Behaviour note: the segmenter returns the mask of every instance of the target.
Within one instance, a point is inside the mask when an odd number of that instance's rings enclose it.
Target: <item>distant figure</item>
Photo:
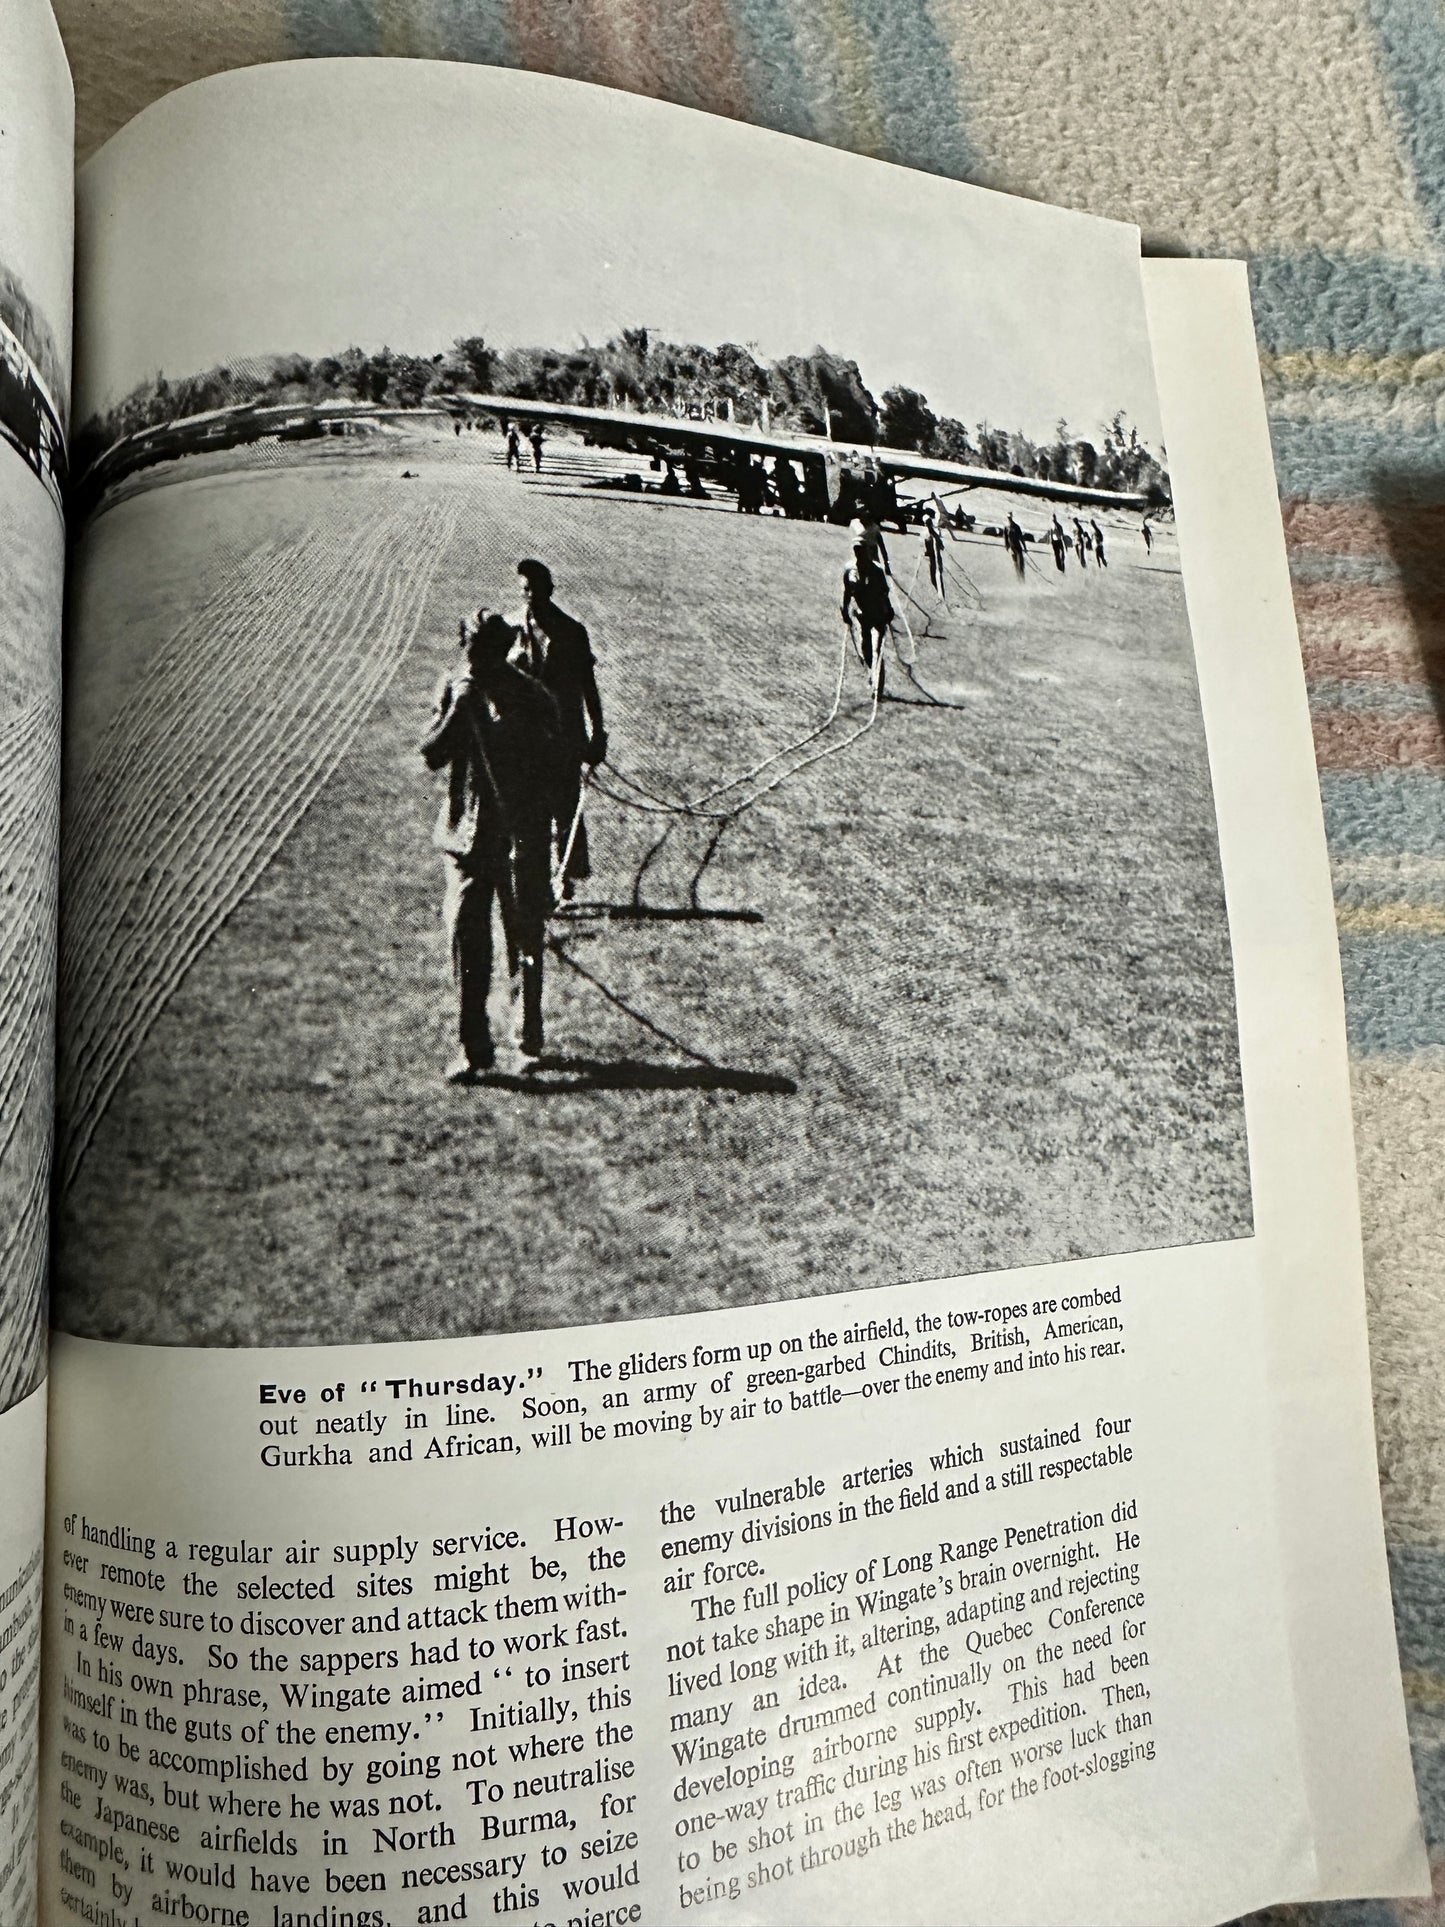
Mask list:
[[[841,465],[837,474],[837,492],[836,501],[831,510],[831,518],[843,524],[867,517],[860,477],[848,465]]]
[[[454,434],[456,438],[460,438],[462,431],[462,421],[460,417],[454,418]]]
[[[873,470],[869,478],[868,502],[874,517],[880,525],[890,521],[900,534],[906,533],[907,526],[894,477],[885,470]]]
[[[854,562],[844,573],[841,613],[846,626],[853,632],[855,613],[858,628],[855,638],[861,659],[873,679],[878,695],[883,693],[883,641],[895,615],[889,592],[887,577],[866,539],[857,539],[853,547]]]
[[[591,876],[586,824],[581,812],[581,778],[583,766],[594,767],[606,759],[607,739],[592,650],[586,627],[554,603],[552,574],[545,564],[529,557],[516,565],[523,586],[524,612],[516,624],[509,662],[545,686],[559,711],[561,762],[555,797],[554,848],[560,895],[570,900],[576,882]]]
[[[1153,539],[1151,527],[1148,517],[1146,516],[1142,519],[1141,530],[1147,555],[1152,553],[1152,543]]]
[[[767,501],[767,481],[761,462],[749,455],[740,465],[737,476],[737,507],[739,512],[752,515],[760,515]]]
[[[1097,568],[1104,568],[1108,567],[1105,552],[1104,534],[1097,520],[1091,519],[1091,524],[1095,561]]]
[[[1014,565],[1018,577],[1022,580],[1025,575],[1026,555],[1023,533],[1011,511],[1007,515],[1003,531],[1004,545]]]
[[[773,492],[784,516],[789,519],[797,519],[801,513],[801,492],[796,473],[790,460],[776,455],[773,459],[772,480]]]
[[[1090,543],[1089,538],[1085,533],[1081,520],[1073,517],[1074,543],[1078,560],[1081,567],[1087,568],[1087,555]]]
[[[520,434],[515,423],[509,422],[505,426],[506,450],[506,467],[510,470],[514,468],[520,473],[523,465]]]
[[[517,631],[505,619],[482,608],[459,625],[465,666],[439,684],[431,725],[420,747],[429,768],[447,771],[447,787],[433,835],[447,869],[443,913],[458,998],[458,1053],[445,1070],[450,1082],[469,1083],[496,1065],[488,1011],[493,959],[493,904],[500,908],[514,1002],[520,1005],[519,1049],[524,1059],[535,1060],[543,1050],[543,966],[546,920],[551,907],[549,854],[561,740],[558,706],[548,690],[507,662]]]
[[[1066,573],[1066,561],[1069,545],[1063,528],[1056,513],[1052,519],[1048,538],[1058,572]]]
[[[946,588],[944,572],[944,549],[937,508],[931,502],[923,510],[921,531],[924,554],[928,570],[930,584],[938,596],[946,601]]]
[[[540,472],[542,465],[542,450],[545,437],[541,424],[535,424],[528,430],[528,439],[531,448],[534,472]]]

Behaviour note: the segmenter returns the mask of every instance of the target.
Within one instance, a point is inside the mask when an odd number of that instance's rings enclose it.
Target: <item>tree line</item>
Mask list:
[[[936,413],[920,392],[896,385],[874,399],[855,362],[822,347],[764,362],[735,342],[712,347],[663,341],[639,326],[625,329],[604,343],[568,349],[493,346],[480,335],[461,337],[429,359],[384,347],[371,353],[353,345],[332,356],[277,355],[173,379],[159,373],[80,428],[74,452],[78,470],[123,436],[179,418],[241,404],[278,405],[349,401],[402,409],[447,405],[449,398],[474,392],[566,406],[589,406],[712,419],[899,449],[985,468],[1087,486],[1136,490],[1167,500],[1168,480],[1162,462],[1120,412],[1092,440],[1075,436],[1062,419],[1046,443],[980,422],[971,430],[954,417]]]

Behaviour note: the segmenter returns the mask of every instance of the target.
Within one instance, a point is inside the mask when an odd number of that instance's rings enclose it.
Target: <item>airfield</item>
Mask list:
[[[1056,570],[1040,542],[1020,583],[989,522],[1045,529],[1047,507],[986,491],[965,498],[980,530],[949,544],[948,606],[930,595],[916,535],[887,536],[904,624],[877,707],[838,614],[847,531],[592,484],[647,465],[553,436],[540,475],[508,473],[496,434],[424,430],[194,457],[135,477],[82,535],[74,580],[65,945],[57,1324],[140,1343],[272,1344],[451,1335],[697,1310],[1248,1233],[1251,1217],[1230,962],[1206,758],[1172,524],[1146,556],[1137,514],[1100,513],[1110,566]],[[415,749],[465,610],[518,607],[515,560],[532,554],[551,565],[560,605],[589,625],[611,743],[588,813],[594,875],[553,927],[546,988],[548,1051],[539,1072],[457,1090],[441,1081],[455,1022],[431,832],[438,794]],[[708,815],[665,813],[716,791]]]

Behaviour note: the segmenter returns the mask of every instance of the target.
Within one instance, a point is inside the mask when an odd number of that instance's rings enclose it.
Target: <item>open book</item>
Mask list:
[[[520,74],[416,63],[317,62],[208,80],[149,109],[72,181],[67,76],[48,10],[24,0],[0,24],[0,767],[5,885],[0,942],[0,1920],[309,1927],[428,1923],[1207,1921],[1280,1899],[1427,1891],[1379,1531],[1337,963],[1316,786],[1242,273],[1227,264],[1140,264],[1137,233],[644,101]]]

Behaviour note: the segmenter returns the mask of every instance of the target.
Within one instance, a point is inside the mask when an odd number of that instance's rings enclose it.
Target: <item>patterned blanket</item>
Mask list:
[[[1439,1166],[1445,1146],[1445,0],[1180,0],[1034,1],[1025,9],[973,0],[109,0],[54,0],[76,77],[79,146],[84,154],[152,98],[204,73],[265,60],[336,54],[416,55],[530,67],[649,93],[909,165],[1141,223],[1150,251],[1247,257],[1315,727],[1322,797],[1333,863],[1349,1021],[1383,1496],[1416,1765],[1437,1877],[1436,1902],[1285,1911],[1329,1920],[1445,1922],[1445,1189]]]

